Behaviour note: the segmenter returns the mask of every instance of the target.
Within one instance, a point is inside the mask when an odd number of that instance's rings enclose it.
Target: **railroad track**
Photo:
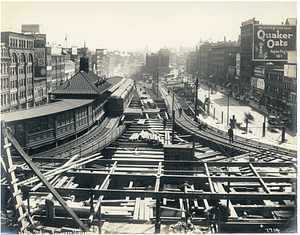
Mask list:
[[[94,153],[105,147],[117,137],[122,132],[125,127],[124,126],[118,127],[120,117],[115,118],[107,117],[100,126],[97,126],[92,130],[76,139],[52,149],[30,156],[33,159],[39,161],[48,158],[59,159],[64,158],[62,159],[67,159],[73,155],[78,154],[82,157],[83,156]],[[14,157],[15,159],[18,157]]]
[[[258,160],[267,161],[267,162],[274,161],[290,161],[295,163],[297,160],[297,153],[292,153],[286,150],[277,148],[275,149],[265,144],[257,144],[256,142],[240,137],[236,137],[234,143],[229,143],[227,133],[223,131],[210,127],[203,131],[198,129],[198,123],[194,121],[192,117],[188,116],[185,112],[182,112],[181,119],[178,114],[175,114],[175,122],[178,128],[187,133],[193,134],[197,137],[201,139],[209,145],[213,144],[214,146],[210,146],[208,147],[218,148],[228,155],[228,158],[232,158],[234,156],[242,153],[246,153],[251,155]],[[178,113],[180,105],[177,101],[178,97],[175,93],[171,93],[168,95],[167,89],[160,86],[160,90],[165,99],[169,112],[171,113],[172,102],[172,98],[170,94],[174,95],[174,110]]]

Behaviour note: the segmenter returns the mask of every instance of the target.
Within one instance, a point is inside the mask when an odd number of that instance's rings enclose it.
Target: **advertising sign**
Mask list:
[[[45,47],[46,43],[46,34],[35,34],[34,37],[35,38],[34,41],[34,46],[35,48],[40,47]]]
[[[252,55],[254,61],[287,61],[287,51],[295,50],[296,40],[296,26],[284,25],[253,25],[253,51]]]
[[[39,24],[25,24],[27,25],[22,25],[22,30],[21,28],[22,33],[30,32],[31,33],[39,33]]]
[[[255,87],[256,89],[257,85],[257,82],[258,78],[254,77],[252,77],[251,82],[251,87]]]
[[[254,76],[260,78],[264,78],[265,73],[265,69],[261,67],[255,67],[254,70]]]
[[[36,64],[35,71],[35,77],[45,77],[46,73],[46,67],[45,48],[35,48],[34,54],[35,66]]]
[[[263,90],[265,89],[265,83],[264,79],[258,78],[257,81],[257,88]]]

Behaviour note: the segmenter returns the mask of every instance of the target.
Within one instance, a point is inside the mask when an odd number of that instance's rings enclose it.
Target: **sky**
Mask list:
[[[87,2],[75,1],[1,1],[1,31],[21,32],[21,24],[40,24],[40,33],[47,34],[47,42],[60,44],[69,47],[74,46],[83,47],[85,41],[88,48],[92,50],[99,48],[105,48],[109,50],[134,51],[144,49],[147,45],[153,53],[165,46],[178,48],[182,46],[194,47],[201,39],[204,41],[210,38],[216,41],[223,41],[225,36],[227,41],[237,41],[239,36],[241,23],[255,17],[261,24],[280,24],[288,18],[297,18],[297,1],[292,1],[211,1],[121,1],[91,1]]]

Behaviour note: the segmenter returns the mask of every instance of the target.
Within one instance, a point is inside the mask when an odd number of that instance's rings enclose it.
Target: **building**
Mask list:
[[[253,25],[255,24],[259,24],[259,21],[257,21],[253,18],[242,23],[241,26],[241,37],[240,54],[241,58],[240,65],[241,70],[240,71],[240,80],[241,88],[240,92],[241,94],[250,93],[251,81],[252,74],[251,69],[253,65],[252,64],[252,50],[254,31]]]
[[[289,51],[288,54],[288,60],[286,64],[284,66],[284,89],[283,91],[286,98],[286,104],[285,108],[286,108],[287,125],[290,126],[293,131],[293,132],[297,133],[297,51]]]
[[[209,42],[204,42],[197,50],[197,55],[198,61],[197,68],[199,72],[198,75],[203,79],[207,80],[212,79],[211,74],[212,76],[212,52],[211,45],[213,45]]]
[[[265,25],[261,24],[253,18],[242,23],[241,28],[241,46],[240,48],[241,60],[240,64],[241,68],[240,72],[241,86],[241,94],[248,93],[250,97],[256,96],[257,90],[255,89],[257,80],[260,78],[255,76],[258,68],[264,66],[270,62],[274,65],[273,69],[283,69],[284,65],[287,61],[287,51],[295,50],[296,38],[296,22],[291,25],[292,21],[287,21],[285,25]]]
[[[198,71],[197,68],[197,55],[196,51],[192,51],[194,52],[190,52],[188,56],[186,67],[187,67],[187,71],[189,74],[196,75],[197,71]]]
[[[51,51],[51,47],[46,46],[46,34],[33,34],[34,38],[34,59],[35,63],[34,78],[34,99],[35,105],[41,105],[47,103],[47,93],[51,91],[52,89],[52,70]]]
[[[9,111],[10,109],[10,79],[9,75],[10,63],[10,58],[8,46],[7,47],[6,43],[1,43],[1,111]]]
[[[33,82],[34,66],[34,36],[21,33],[17,33],[8,31],[10,32],[1,32],[1,44],[1,48],[6,55],[5,60],[5,71],[3,63],[3,72],[6,72],[3,75],[3,100],[6,94],[6,104],[1,106],[1,110],[12,110],[31,107],[34,106],[34,86]],[[7,56],[11,57],[10,58],[10,65],[8,62],[9,60]],[[4,86],[4,77],[5,79],[5,89]],[[2,70],[1,72],[1,79],[2,77]]]
[[[224,87],[228,85],[229,84],[228,71],[228,66],[236,66],[236,55],[239,51],[239,44],[236,42],[226,42],[226,39],[224,39],[224,42],[215,43],[211,45],[211,49],[212,53],[211,61],[213,80],[214,83]]]

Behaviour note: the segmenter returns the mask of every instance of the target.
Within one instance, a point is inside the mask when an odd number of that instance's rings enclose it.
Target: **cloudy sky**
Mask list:
[[[227,40],[237,40],[240,33],[241,22],[245,21],[254,17],[263,24],[280,24],[288,18],[297,18],[297,2],[277,1],[236,1],[232,2],[216,1],[191,1],[187,2],[179,1],[131,1],[110,2],[98,1],[83,2],[79,1],[47,1],[25,2],[1,1],[1,31],[8,31],[21,32],[21,24],[41,24],[41,33],[47,34],[47,43],[59,43],[66,47],[65,38],[67,34],[67,46],[83,46],[85,40],[87,46],[93,50],[97,48],[106,48],[110,50],[116,50],[133,51],[143,49],[148,45],[153,52],[164,46],[170,47],[189,46],[194,47],[201,37],[203,41],[211,38],[215,41],[222,41],[225,36]]]

